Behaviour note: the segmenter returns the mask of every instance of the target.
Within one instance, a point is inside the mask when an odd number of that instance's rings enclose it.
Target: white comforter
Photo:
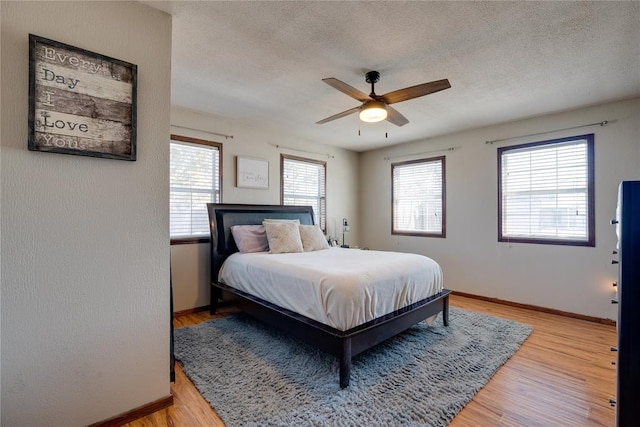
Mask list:
[[[286,254],[252,253],[235,253],[226,260],[219,273],[219,281],[337,329],[347,330],[431,296],[442,290],[442,271],[436,261],[421,255],[404,253],[332,248],[318,251]]]

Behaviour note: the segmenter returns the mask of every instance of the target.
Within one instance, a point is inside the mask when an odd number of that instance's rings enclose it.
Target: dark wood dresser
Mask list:
[[[616,217],[612,222],[616,227],[618,242],[617,248],[614,252],[618,257],[612,261],[618,265],[617,297],[618,311],[617,330],[618,334],[617,353],[617,397],[612,402],[616,407],[616,426],[621,427],[630,427],[640,425],[640,240],[640,181],[624,181],[619,185],[618,202]]]

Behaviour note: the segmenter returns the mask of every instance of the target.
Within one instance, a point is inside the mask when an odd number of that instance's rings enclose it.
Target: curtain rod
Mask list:
[[[206,133],[213,135],[224,137],[226,139],[234,139],[233,135],[229,135],[220,133],[214,132],[198,129],[191,128],[183,126],[175,125],[171,124],[173,125],[169,125],[172,127],[189,130]]]
[[[389,156],[384,157],[384,160],[389,160],[407,157],[419,156],[427,154],[450,151],[458,150],[462,148],[461,146],[456,146],[458,147],[451,147],[443,149],[427,151],[425,152],[415,153],[403,155]]]
[[[516,136],[500,139],[486,141],[485,144],[493,144],[493,143],[506,141],[519,138],[535,136],[556,132],[581,128],[585,127],[598,126],[603,126],[611,122],[604,119],[604,121],[566,128],[553,130],[549,131],[535,133],[531,134]]]
[[[269,145],[273,146],[279,149],[284,149],[303,153],[320,155],[325,156],[328,158],[335,158],[335,156],[327,153],[318,152],[303,150],[295,148],[283,146],[277,144],[269,143]]]

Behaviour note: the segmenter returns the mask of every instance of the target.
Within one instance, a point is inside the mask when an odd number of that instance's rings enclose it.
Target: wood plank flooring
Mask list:
[[[615,367],[610,363],[616,356],[610,350],[610,345],[616,345],[616,327],[453,295],[450,300],[452,306],[514,320],[534,326],[533,333],[514,356],[502,367],[490,381],[456,417],[450,427],[487,426],[521,427],[526,426],[563,427],[614,426],[614,409],[609,406],[608,399],[615,395]],[[201,396],[177,364],[176,383],[171,386],[175,405],[128,424],[129,427],[168,426],[225,426],[222,421]],[[218,315],[210,317],[206,311],[179,317],[173,321],[176,328],[197,323],[232,312],[231,308]]]

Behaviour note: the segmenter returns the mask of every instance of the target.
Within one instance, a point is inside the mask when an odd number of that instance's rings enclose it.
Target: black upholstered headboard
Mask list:
[[[235,225],[260,225],[264,219],[298,219],[301,224],[310,225],[314,224],[313,210],[311,206],[254,205],[247,204],[207,204],[211,237],[211,282],[217,281],[218,273],[222,264],[227,257],[238,250],[231,233],[231,227]]]

